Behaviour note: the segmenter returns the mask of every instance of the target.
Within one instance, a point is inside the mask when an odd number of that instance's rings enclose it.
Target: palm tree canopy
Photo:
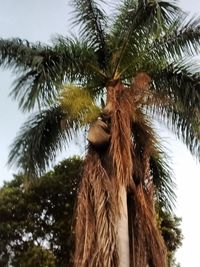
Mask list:
[[[10,164],[15,163],[34,174],[45,170],[55,155],[56,151],[62,147],[62,141],[69,141],[78,128],[87,126],[101,110],[100,102],[104,103],[105,87],[110,81],[119,80],[129,87],[137,73],[147,73],[151,79],[151,86],[148,92],[138,105],[139,115],[135,117],[135,125],[140,124],[144,121],[143,129],[149,129],[141,115],[146,113],[148,118],[152,117],[160,120],[176,134],[187,146],[193,154],[200,160],[200,73],[192,57],[198,55],[200,47],[200,18],[196,17],[188,20],[186,14],[177,6],[175,1],[143,0],[125,0],[120,2],[110,18],[102,7],[103,1],[85,0],[74,0],[74,25],[79,27],[79,37],[70,36],[66,37],[60,36],[54,40],[51,46],[39,43],[33,44],[25,40],[18,39],[0,40],[0,65],[5,68],[11,68],[18,74],[11,96],[18,101],[20,110],[29,111],[35,108],[39,108],[39,113],[30,118],[21,129],[12,146],[9,159]],[[151,168],[156,177],[169,177],[159,149],[153,149],[151,163]],[[88,98],[87,106],[82,105],[78,100],[73,113],[69,104],[77,100],[76,95],[68,92],[75,87],[79,90],[87,92],[84,96]],[[67,86],[68,91],[63,94],[63,86]],[[162,189],[162,180],[157,186]]]

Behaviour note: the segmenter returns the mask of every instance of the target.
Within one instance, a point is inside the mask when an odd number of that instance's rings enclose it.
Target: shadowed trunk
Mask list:
[[[131,88],[125,88],[120,81],[113,81],[108,84],[107,89],[107,103],[102,116],[102,122],[97,122],[99,127],[91,126],[96,129],[88,134],[90,143],[85,161],[84,172],[77,202],[75,234],[76,240],[76,248],[74,260],[75,267],[145,267],[149,265],[152,267],[166,267],[165,247],[156,224],[151,191],[147,185],[151,185],[151,181],[148,150],[143,146],[139,165],[135,164],[137,154],[135,150],[135,140],[132,134],[132,126],[134,122],[134,114],[136,109],[135,102],[140,98],[138,93],[139,87],[138,79],[135,79],[136,91]],[[91,135],[99,128],[105,131],[105,146],[99,145],[99,139],[95,140],[95,135]],[[136,166],[140,166],[141,170],[142,176],[139,182],[135,184],[134,175]],[[129,192],[127,202],[127,191]],[[96,136],[103,136],[96,133]],[[133,97],[136,92],[136,98]]]

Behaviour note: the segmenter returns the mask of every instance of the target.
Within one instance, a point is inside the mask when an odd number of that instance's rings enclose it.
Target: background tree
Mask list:
[[[165,246],[155,223],[154,202],[169,199],[172,194],[169,176],[157,176],[158,172],[166,173],[162,155],[151,122],[151,116],[159,118],[183,140],[195,156],[199,157],[199,73],[195,71],[194,63],[189,60],[190,56],[198,53],[199,45],[199,19],[186,20],[186,16],[174,3],[162,1],[124,1],[118,8],[110,21],[100,6],[94,1],[74,1],[76,22],[81,30],[78,38],[57,38],[51,47],[40,44],[33,44],[18,39],[12,40],[1,40],[0,45],[1,64],[6,67],[13,67],[20,74],[12,94],[19,102],[20,108],[25,111],[30,110],[37,104],[40,112],[23,126],[13,145],[8,162],[15,162],[31,177],[45,170],[55,156],[56,150],[62,148],[62,141],[69,139],[81,128],[87,126],[98,114],[101,122],[95,123],[94,132],[90,136],[91,144],[86,157],[80,194],[78,199],[76,236],[79,243],[76,250],[75,258],[77,266],[86,266],[90,260],[90,266],[118,266],[122,259],[117,243],[120,243],[118,226],[124,213],[129,213],[129,234],[130,244],[124,251],[130,250],[131,265],[142,266],[149,264],[153,266],[165,266]],[[109,143],[102,149],[97,148],[99,136],[110,135]],[[126,197],[128,191],[128,211],[126,211]],[[87,105],[81,101],[83,95]],[[101,96],[103,108],[99,106]],[[61,84],[67,84],[63,90]],[[168,201],[166,207],[171,207]],[[163,178],[158,181],[156,177]],[[74,103],[74,98],[78,103]]]
[[[179,266],[176,263],[175,253],[176,251],[182,244],[183,235],[182,235],[180,227],[181,223],[181,218],[179,218],[173,214],[171,214],[168,212],[163,212],[163,210],[158,207],[157,211],[159,224],[164,238],[167,249],[168,259],[168,266],[171,267]]]
[[[43,267],[47,265],[48,267],[57,266],[61,267],[72,266],[71,258],[74,245],[72,227],[74,208],[78,184],[80,180],[82,161],[78,158],[72,158],[66,160],[55,166],[54,170],[47,173],[39,179],[30,184],[27,189],[27,183],[26,178],[22,175],[15,176],[12,181],[5,184],[0,191],[0,254],[0,266],[8,266],[10,262],[14,267],[21,266],[38,266]]]
[[[72,266],[72,257],[74,248],[73,227],[73,212],[76,200],[78,185],[81,179],[81,175],[83,163],[79,158],[72,158],[63,161],[56,166],[53,170],[45,174],[36,181],[32,182],[24,191],[24,187],[27,183],[26,178],[21,175],[15,176],[12,181],[4,184],[0,191],[0,266],[26,267],[30,266],[47,267],[68,267]],[[169,252],[169,266],[171,267],[172,258],[171,256],[181,244],[182,237],[179,223],[179,219],[172,214],[166,213],[160,211],[159,219],[161,230]]]

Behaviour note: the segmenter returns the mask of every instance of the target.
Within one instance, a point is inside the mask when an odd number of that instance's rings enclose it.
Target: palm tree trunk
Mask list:
[[[119,258],[119,267],[130,267],[130,260],[129,241],[129,237],[128,218],[127,199],[127,192],[125,187],[121,186],[119,193],[120,200],[121,204],[120,209],[120,216],[117,223],[117,246]]]

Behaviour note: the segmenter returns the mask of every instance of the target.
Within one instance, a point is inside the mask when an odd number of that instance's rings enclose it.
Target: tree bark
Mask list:
[[[117,243],[119,259],[119,267],[130,267],[130,260],[129,241],[129,237],[128,218],[127,199],[127,192],[125,187],[123,186],[121,186],[119,194],[120,199],[121,203],[120,210],[120,215],[119,219],[117,223],[117,232],[118,234],[117,239]]]

